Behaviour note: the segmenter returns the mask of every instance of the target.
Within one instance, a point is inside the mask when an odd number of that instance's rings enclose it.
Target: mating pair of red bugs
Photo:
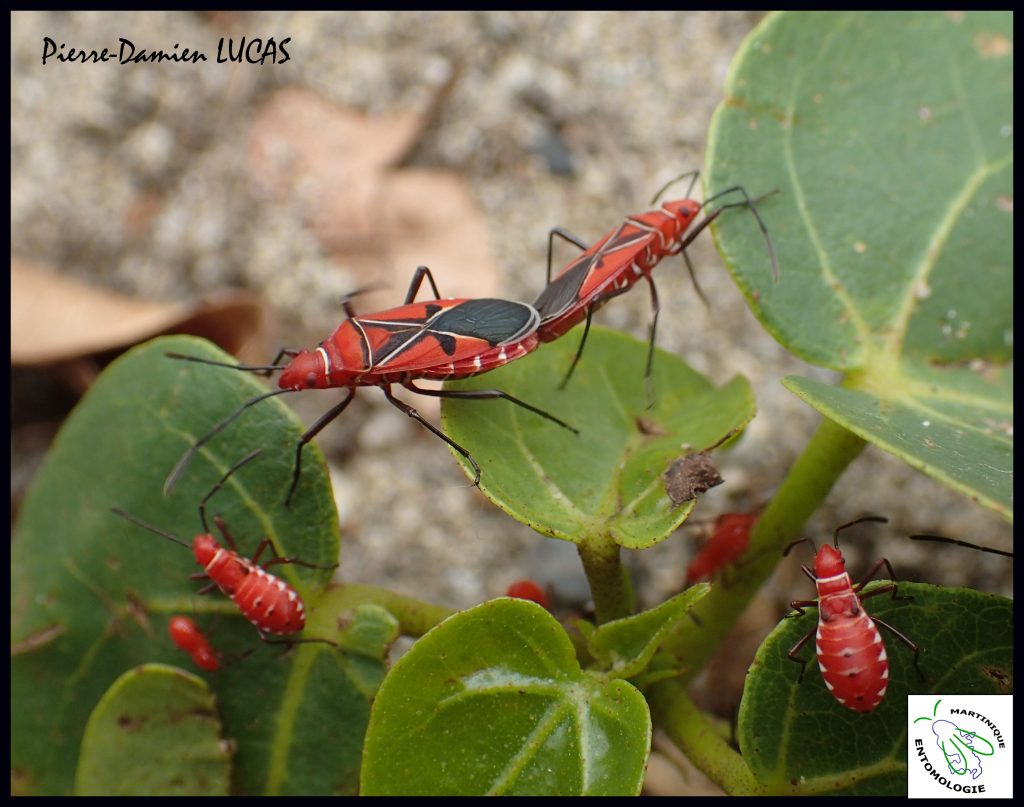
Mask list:
[[[474,468],[478,484],[482,471],[470,453],[421,417],[417,411],[394,397],[390,387],[396,383],[418,394],[461,399],[505,399],[578,434],[578,430],[553,415],[499,390],[458,391],[421,389],[414,384],[415,379],[458,379],[486,372],[532,352],[540,343],[554,340],[585,319],[587,323],[577,352],[562,384],[566,384],[582,354],[593,312],[644,277],[650,288],[652,311],[646,378],[649,383],[659,302],[651,271],[665,256],[682,254],[695,237],[727,208],[746,206],[751,210],[766,240],[774,277],[778,276],[775,255],[765,227],[747,191],[737,185],[700,204],[690,198],[664,202],[660,208],[630,217],[591,247],[558,227],[549,232],[547,285],[533,305],[497,299],[442,299],[428,267],[417,268],[402,307],[357,317],[348,298],[342,302],[348,318],[312,351],[284,349],[266,366],[230,365],[172,353],[174,358],[268,374],[280,369],[279,389],[250,400],[204,435],[185,453],[164,484],[168,493],[195,452],[249,408],[272,396],[309,389],[348,388],[348,395],[304,433],[297,445],[292,480],[286,499],[289,503],[300,479],[302,448],[345,409],[360,386],[380,386],[388,401],[461,453]],[[255,456],[256,451],[232,467],[200,504],[200,514],[206,533],[195,537],[191,549],[206,575],[234,601],[261,633],[293,634],[305,626],[301,600],[291,587],[256,564],[261,553],[269,544],[276,555],[267,565],[300,561],[279,557],[267,538],[251,560],[240,556],[222,520],[214,520],[231,549],[223,548],[210,533],[203,510],[208,499],[232,473]],[[551,280],[551,252],[556,235],[583,249],[582,254]],[[692,222],[709,204],[729,194],[740,194],[744,200],[720,205],[691,229]],[[180,544],[185,542],[116,508],[116,514]],[[426,277],[436,298],[430,301],[414,302]],[[697,171],[666,184],[654,201],[675,182],[688,177],[695,185]],[[277,363],[284,355],[292,358],[286,366]]]

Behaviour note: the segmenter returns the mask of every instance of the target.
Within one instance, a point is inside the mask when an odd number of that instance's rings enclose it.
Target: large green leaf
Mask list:
[[[222,741],[213,697],[204,681],[179,669],[157,664],[148,664],[128,671],[117,679],[90,715],[82,742],[75,784],[77,795],[147,795],[210,796],[227,795],[230,772],[230,756],[227,744]]]
[[[180,337],[153,341],[130,352],[109,366],[63,426],[26,499],[15,534],[12,557],[12,638],[18,653],[12,660],[12,770],[20,792],[68,793],[87,716],[106,690],[121,673],[146,661],[191,664],[167,637],[167,620],[174,613],[194,614],[224,658],[221,670],[206,675],[216,688],[226,734],[237,743],[233,787],[240,792],[355,792],[362,732],[369,715],[368,690],[384,676],[383,660],[337,653],[326,644],[300,644],[292,650],[262,643],[235,605],[218,592],[201,598],[187,575],[198,570],[190,552],[111,514],[113,505],[188,541],[201,529],[196,505],[230,465],[258,446],[264,453],[238,471],[208,503],[209,514],[222,514],[244,552],[251,553],[262,535],[271,536],[280,552],[322,565],[333,564],[338,556],[337,518],[323,462],[314,446],[306,448],[303,476],[291,510],[284,506],[300,424],[276,398],[257,405],[200,451],[169,498],[160,493],[164,478],[193,440],[265,386],[240,372],[165,358],[168,350],[225,361],[231,358],[201,340]],[[304,599],[309,617],[304,635],[327,637],[337,632],[334,616],[318,606],[332,571],[279,564],[273,571],[290,581]]]
[[[760,321],[783,345],[808,361],[847,373],[845,386],[859,394],[844,394],[804,379],[789,378],[787,385],[822,413],[946,483],[1011,517],[1012,399],[1012,292],[1013,124],[1012,19],[1011,13],[793,13],[773,14],[750,35],[732,67],[724,101],[713,119],[707,159],[709,194],[741,183],[757,194],[776,187],[780,192],[759,205],[778,253],[782,278],[774,284],[768,271],[763,239],[752,218],[734,210],[715,224],[719,247]],[[936,431],[956,436],[954,450]]]
[[[799,665],[789,660],[786,652],[816,624],[817,612],[782,621],[759,649],[747,677],[738,724],[740,746],[746,761],[762,785],[788,790],[791,786],[800,794],[828,793],[906,795],[907,725],[907,694],[944,693],[1005,694],[1013,688],[1013,601],[967,589],[945,589],[923,584],[899,583],[899,596],[912,596],[914,600],[894,600],[884,594],[866,601],[868,613],[881,618],[919,645],[923,683],[913,667],[911,651],[884,629],[882,633],[890,663],[890,683],[881,706],[866,715],[843,707],[828,692],[813,659],[813,641],[801,649],[801,657],[809,660],[802,683],[797,684]]]
[[[569,637],[544,608],[526,601],[501,597],[451,617],[420,639],[389,673],[375,700],[366,740],[361,789],[364,795],[456,795],[479,794],[534,795],[635,795],[640,790],[650,745],[650,717],[643,696],[627,682],[580,670]]]
[[[655,406],[647,410],[643,381],[647,345],[627,336],[596,327],[591,329],[584,355],[565,391],[557,389],[576,351],[580,329],[518,361],[481,376],[448,385],[454,389],[500,389],[557,416],[579,429],[578,435],[506,401],[464,401],[445,399],[441,419],[449,436],[469,451],[482,468],[480,487],[484,494],[510,515],[546,535],[580,543],[598,536],[609,536],[619,545],[638,550],[663,540],[684,521],[694,504],[693,500],[674,507],[666,495],[662,475],[673,460],[693,450],[712,446],[731,431],[742,428],[755,414],[754,398],[746,380],[738,376],[718,389],[676,357],[657,350],[654,361]],[[456,454],[469,476],[473,473],[468,463]]]

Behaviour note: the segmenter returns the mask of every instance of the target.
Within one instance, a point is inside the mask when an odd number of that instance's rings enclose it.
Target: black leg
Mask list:
[[[268,639],[265,633],[258,628],[256,628],[258,635],[263,642],[270,645],[286,645],[290,646],[295,644],[312,643],[324,643],[336,648],[338,647],[337,643],[327,639],[321,638],[300,638],[276,640]]]
[[[652,318],[649,335],[649,342],[647,360],[645,372],[645,388],[647,396],[647,409],[653,408],[654,401],[652,371],[657,320],[660,312],[660,305],[655,285],[650,275],[645,273],[644,276],[649,285],[651,298]]]
[[[412,407],[394,397],[389,386],[382,386],[381,388],[390,403],[408,416],[414,419],[465,457],[475,471],[474,486],[478,486],[481,476],[481,470],[478,464],[469,452],[449,438],[445,434],[428,422]],[[412,391],[425,392],[408,384],[407,385]]]
[[[192,458],[199,449],[217,434],[229,425],[247,409],[268,398],[279,395],[299,391],[291,389],[278,389],[252,399],[244,404],[200,438],[185,452],[165,481],[163,490],[164,496],[169,494]]]
[[[405,304],[409,304],[414,301],[422,284],[424,276],[428,279],[432,290],[434,294],[434,299],[440,299],[441,296],[438,290],[431,272],[428,267],[421,265],[415,271],[405,299]]]
[[[576,353],[568,371],[559,385],[560,390],[564,389],[567,385],[582,355],[591,324],[592,316],[594,311],[608,301],[629,291],[630,286],[625,286],[602,294],[595,297],[586,310],[586,319],[584,332]]]
[[[350,389],[346,398],[318,419],[314,425],[302,435],[297,445],[291,485],[285,501],[287,507],[290,507],[290,502],[298,484],[301,472],[301,454],[303,447],[315,437],[324,427],[341,414],[355,396],[355,389]]]
[[[408,389],[419,394],[435,397],[474,400],[482,400],[499,398],[509,401],[538,415],[554,422],[578,435],[579,431],[558,418],[546,412],[500,390],[491,389],[487,390],[430,390],[417,387],[410,381],[402,384]]]
[[[273,565],[282,564],[293,564],[315,569],[327,570],[337,568],[338,563],[327,566],[317,565],[292,557],[281,556],[271,538],[268,536],[262,539],[251,559],[253,563],[257,563],[260,556],[266,547],[270,547],[273,557],[265,563],[261,564],[262,568],[266,569]]]
[[[551,283],[551,271],[553,256],[553,242],[556,235],[584,251],[588,248],[584,242],[579,238],[560,227],[554,227],[549,232],[549,238],[547,262],[547,284]]]

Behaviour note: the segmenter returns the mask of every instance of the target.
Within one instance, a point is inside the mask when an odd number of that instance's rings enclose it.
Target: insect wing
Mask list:
[[[523,303],[487,298],[483,299],[439,300],[413,304],[357,319],[369,347],[371,367],[377,371],[417,371],[470,359],[495,346],[520,341],[535,331],[539,323],[539,315],[533,307]]]

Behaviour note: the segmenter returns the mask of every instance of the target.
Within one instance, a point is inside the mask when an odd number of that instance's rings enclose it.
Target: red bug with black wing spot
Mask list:
[[[268,366],[231,365],[178,354],[167,354],[173,358],[247,371],[266,372],[281,370],[279,389],[250,400],[199,439],[184,454],[165,482],[164,493],[169,492],[195,452],[248,408],[271,396],[310,389],[348,388],[349,394],[303,434],[297,445],[292,482],[285,500],[289,503],[300,478],[302,448],[346,408],[360,386],[380,386],[388,402],[418,422],[465,457],[476,471],[475,485],[482,472],[470,453],[425,420],[415,409],[392,396],[391,385],[396,383],[417,394],[454,399],[504,399],[578,434],[562,420],[500,390],[427,390],[414,385],[415,378],[439,380],[465,378],[492,370],[537,348],[540,317],[533,305],[497,299],[437,299],[418,303],[413,302],[426,276],[436,296],[440,297],[429,268],[420,266],[415,273],[403,306],[372,314],[355,316],[349,298],[342,302],[348,318],[314,350],[285,350]],[[277,366],[276,361],[286,354],[292,358],[287,366]]]
[[[838,535],[843,529],[866,521],[887,522],[883,517],[867,516],[837,527],[834,534],[834,545],[823,545],[816,553],[813,572],[806,565],[800,568],[816,584],[818,601],[794,601],[789,604],[801,615],[804,607],[817,607],[819,611],[818,627],[802,638],[788,653],[789,658],[805,667],[806,661],[796,657],[801,649],[813,636],[820,669],[827,688],[842,706],[860,712],[871,712],[881,703],[889,683],[889,666],[885,647],[877,626],[885,627],[914,652],[914,665],[923,680],[924,676],[918,665],[919,647],[888,623],[866,613],[862,603],[863,599],[892,591],[893,600],[898,598],[896,576],[889,561],[884,558],[875,563],[859,584],[853,586],[845,567],[845,561],[838,547]],[[861,594],[867,582],[885,565],[894,582]],[[796,545],[810,539],[799,539],[786,547],[785,555]]]
[[[652,317],[645,379],[650,378],[655,332],[660,306],[651,271],[665,256],[681,254],[686,257],[685,249],[717,216],[730,207],[745,206],[750,208],[766,238],[774,277],[778,277],[774,249],[752,199],[741,186],[723,191],[702,204],[689,198],[664,202],[660,208],[628,217],[613,231],[589,247],[576,237],[560,228],[553,228],[549,235],[547,285],[534,304],[542,316],[537,338],[542,342],[552,341],[586,319],[585,329],[576,355],[562,382],[562,388],[568,382],[582,354],[593,312],[615,297],[626,292],[642,277],[647,281],[651,295]],[[551,279],[552,243],[555,234],[585,251]],[[728,193],[742,193],[745,201],[723,205],[705,217],[689,235],[684,237],[696,217],[705,206]],[[693,172],[670,182],[655,198],[679,179],[692,176],[691,190],[699,172]],[[704,299],[688,260],[688,267],[699,296]]]

